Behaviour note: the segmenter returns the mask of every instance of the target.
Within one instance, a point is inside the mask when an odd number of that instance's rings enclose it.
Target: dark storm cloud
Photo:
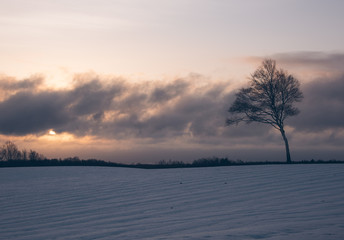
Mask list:
[[[0,132],[4,134],[22,135],[31,134],[39,134],[49,129],[53,128],[59,131],[66,131],[86,135],[92,129],[92,123],[100,119],[104,113],[110,106],[115,95],[120,92],[122,86],[115,84],[108,86],[103,84],[97,79],[74,86],[73,90],[40,91],[36,92],[31,88],[29,92],[25,89],[15,93],[0,102],[0,112],[2,113],[0,119]],[[20,81],[16,81],[14,85]]]
[[[315,132],[335,128],[344,128],[344,74],[340,77],[331,79],[319,79],[303,85],[302,87],[304,94],[303,102],[299,104],[300,114],[298,118],[292,118],[289,123],[299,131],[310,131]]]
[[[112,103],[113,99],[116,95],[119,95],[123,88],[120,84],[113,84],[107,86],[103,84],[97,79],[77,85],[72,91],[68,92],[68,97],[71,104],[71,111],[78,115],[97,114],[101,113],[109,108]]]
[[[4,134],[21,135],[42,133],[52,128],[59,132],[68,132],[79,136],[88,135],[116,138],[162,138],[187,135],[198,136],[218,135],[218,127],[224,126],[225,110],[224,102],[228,97],[229,92],[224,91],[229,84],[210,84],[200,87],[195,79],[178,79],[169,83],[157,82],[146,82],[135,84],[122,81],[103,81],[99,79],[85,80],[79,79],[72,89],[66,90],[34,91],[36,89],[22,89],[4,99],[0,104],[0,110],[3,114],[0,118],[0,132]],[[13,86],[19,82],[14,80]]]
[[[229,84],[210,84],[205,87],[197,87],[197,84],[187,79],[180,79],[167,84],[157,83],[144,83],[144,86],[139,87],[129,88],[125,94],[125,97],[115,101],[115,106],[114,110],[122,114],[122,117],[115,118],[112,122],[108,123],[107,129],[113,129],[106,134],[114,134],[118,137],[123,137],[127,136],[158,139],[185,135],[194,136],[206,136],[218,134],[218,128],[224,126],[224,121],[226,112],[223,101],[228,98],[228,94],[225,89]]]
[[[0,103],[0,110],[1,114],[0,121],[0,132],[3,134],[23,135],[33,133],[38,133],[42,131],[51,128],[51,126],[62,126],[73,120],[67,110],[68,102],[64,100],[65,94],[58,92],[48,92],[35,94],[27,92],[19,92]]]
[[[153,102],[157,102],[159,103],[168,101],[183,94],[187,89],[188,88],[190,83],[186,82],[181,79],[178,79],[173,82],[165,85],[166,86],[155,86],[150,96],[150,101]]]

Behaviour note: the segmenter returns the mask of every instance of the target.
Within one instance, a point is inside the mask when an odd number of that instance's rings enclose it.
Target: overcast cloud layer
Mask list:
[[[282,144],[279,134],[267,126],[259,124],[244,125],[225,127],[225,122],[227,111],[234,99],[235,93],[229,82],[217,82],[196,74],[192,74],[186,77],[167,82],[163,81],[133,83],[120,78],[113,78],[98,76],[94,74],[83,74],[75,76],[72,87],[68,89],[47,89],[44,85],[44,79],[38,75],[23,80],[5,76],[0,79],[1,98],[0,107],[0,133],[4,135],[24,136],[28,134],[41,135],[46,134],[49,129],[53,129],[58,133],[69,133],[78,137],[87,136],[94,136],[98,138],[123,140],[134,139],[145,140],[148,144],[167,142],[177,139],[184,139],[188,144],[207,145],[229,145],[236,146],[253,144],[264,145],[278,145]],[[288,119],[286,124],[291,128],[288,132],[292,143],[304,142],[306,136],[316,137],[319,145],[329,145],[331,140],[334,146],[343,142],[344,116],[344,72],[341,74],[327,74],[327,78],[314,76],[313,80],[301,85],[304,96],[303,102],[297,105],[301,112],[298,116]],[[316,54],[310,53],[307,59],[306,53],[302,53],[302,59],[299,54],[295,54],[295,62],[302,64],[306,67],[308,62],[313,67],[326,65],[327,61],[331,63],[336,60],[344,59],[344,55],[337,54],[322,56],[320,60],[315,58]],[[292,62],[293,55],[288,54],[278,56],[280,62]],[[315,140],[306,139],[311,142]]]
[[[0,103],[0,110],[3,114],[0,120],[0,130],[1,134],[15,135],[40,134],[54,128],[58,133],[68,132],[78,136],[92,135],[110,138],[161,138],[177,136],[183,134],[192,134],[198,136],[216,135],[218,126],[224,126],[225,108],[225,102],[229,102],[230,94],[226,92],[227,84],[221,83],[202,85],[197,82],[202,78],[194,75],[184,79],[178,79],[169,83],[157,82],[145,82],[137,84],[130,83],[122,80],[112,79],[106,81],[100,77],[85,74],[78,77],[71,89],[65,90],[48,90],[34,91],[41,86],[32,79],[22,80],[16,80],[5,78],[1,80],[7,88],[5,94],[9,96]],[[8,93],[13,90],[13,94]]]

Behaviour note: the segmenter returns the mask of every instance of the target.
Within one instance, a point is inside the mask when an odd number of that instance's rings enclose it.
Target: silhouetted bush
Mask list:
[[[193,161],[191,165],[194,167],[201,167],[218,166],[227,166],[235,164],[235,162],[230,160],[227,159],[229,158],[220,158],[214,157],[212,158],[204,158],[196,160]]]

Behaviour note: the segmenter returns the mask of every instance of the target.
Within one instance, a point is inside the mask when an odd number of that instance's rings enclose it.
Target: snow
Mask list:
[[[275,165],[253,166],[153,170],[97,167],[55,167],[25,168],[0,168],[0,239],[185,239],[344,239],[344,164],[323,164],[321,165]]]

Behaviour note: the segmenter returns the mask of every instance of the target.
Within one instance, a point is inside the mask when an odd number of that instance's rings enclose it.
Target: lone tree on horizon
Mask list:
[[[292,105],[295,102],[300,102],[303,97],[300,87],[299,81],[282,69],[278,69],[276,66],[276,61],[271,59],[264,59],[262,64],[250,77],[249,87],[240,89],[236,94],[236,99],[228,111],[231,115],[231,117],[227,119],[227,125],[239,124],[237,123],[242,122],[248,123],[255,122],[268,124],[279,130],[285,143],[286,155],[286,159],[287,163],[291,163],[291,159],[288,140],[285,133],[284,126],[284,120],[288,117],[297,115],[300,111]]]

